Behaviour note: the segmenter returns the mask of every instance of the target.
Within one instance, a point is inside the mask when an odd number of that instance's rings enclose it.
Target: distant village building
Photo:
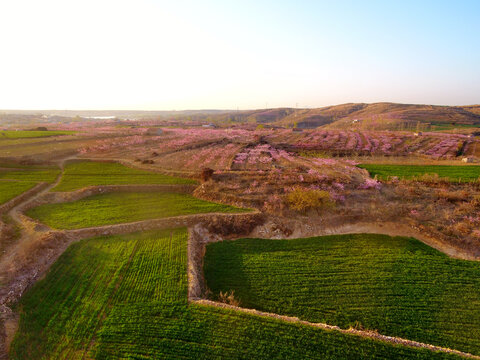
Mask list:
[[[206,124],[202,125],[202,127],[207,128],[217,128],[217,126],[215,124],[211,123],[210,124]]]
[[[359,120],[357,119],[355,119],[351,122],[354,124],[359,122]]]
[[[293,128],[292,131],[295,132],[303,132],[303,129],[299,128]]]
[[[466,157],[462,158],[462,161],[466,163],[472,163],[474,162],[474,158],[472,157]]]
[[[417,136],[422,136],[423,135],[422,132],[416,132],[415,131],[414,136],[419,137]]]

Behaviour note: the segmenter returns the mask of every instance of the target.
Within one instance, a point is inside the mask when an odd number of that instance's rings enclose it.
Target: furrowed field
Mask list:
[[[240,306],[292,316],[313,322],[323,322],[344,328],[355,327],[377,330],[382,334],[396,336],[474,353],[480,355],[480,262],[453,259],[412,238],[389,237],[385,235],[355,234],[291,240],[276,240],[246,239],[209,244],[206,251],[205,270],[207,285],[215,297],[221,292],[234,291],[235,298],[240,301]]]
[[[106,237],[84,240],[69,247],[43,279],[24,295],[17,307],[21,315],[19,330],[11,346],[10,355],[13,360],[30,359],[150,359],[173,358],[196,359],[263,359],[267,358],[298,359],[378,358],[401,359],[408,357],[419,359],[446,358],[458,358],[452,355],[436,353],[423,349],[408,348],[338,333],[227,310],[187,303],[187,232],[183,229],[170,230]]]
[[[480,166],[471,165],[467,166],[443,165],[400,165],[378,164],[363,164],[358,166],[365,169],[366,169],[372,177],[376,176],[380,179],[387,179],[394,176],[408,179],[421,177],[422,175],[429,174],[437,174],[441,178],[446,178],[451,181],[455,182],[459,181],[466,182],[478,181],[480,177]]]
[[[95,195],[73,202],[41,205],[26,212],[28,216],[37,219],[51,227],[59,229],[72,229],[145,220],[150,219],[202,213],[223,212],[230,213],[243,212],[247,210],[197,199],[190,195],[164,192],[143,193],[111,193]]]
[[[68,164],[65,168],[61,181],[52,191],[70,191],[82,188],[87,186],[102,185],[148,184],[195,184],[196,180],[179,178],[127,167],[118,163],[102,162],[92,162],[83,161]]]

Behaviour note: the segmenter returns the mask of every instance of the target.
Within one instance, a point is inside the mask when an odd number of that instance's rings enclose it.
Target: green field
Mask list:
[[[27,215],[37,219],[53,228],[62,229],[73,229],[128,222],[192,214],[217,212],[232,213],[243,212],[247,210],[197,199],[190,195],[164,192],[148,193],[111,193],[95,195],[73,202],[50,204],[45,204],[27,211]]]
[[[409,179],[419,177],[425,174],[438,174],[439,177],[443,178],[447,178],[451,181],[459,181],[466,182],[477,181],[480,177],[480,166],[472,165],[465,166],[445,165],[401,165],[379,164],[360,164],[359,167],[367,170],[372,177],[376,176],[380,179],[386,180],[390,177],[396,176],[396,177]]]
[[[54,188],[54,191],[70,191],[82,188],[87,186],[102,185],[148,184],[194,184],[197,182],[191,179],[179,178],[151,172],[130,168],[118,163],[93,162],[85,161],[83,162],[77,162],[68,164],[65,168],[63,176],[59,185]]]
[[[54,182],[59,173],[59,169],[52,168],[22,167],[22,169],[8,168],[0,169],[0,204],[4,203],[8,201],[33,187],[38,183],[43,182]]]
[[[0,169],[0,180],[5,179],[18,181],[33,182],[37,183],[42,182],[46,182],[53,183],[60,172],[59,168],[28,168],[26,169]]]
[[[36,183],[31,182],[3,181],[0,181],[0,205],[12,199],[33,187]]]
[[[323,322],[344,328],[355,327],[377,330],[382,334],[396,336],[474,353],[480,355],[480,262],[453,259],[438,251],[414,239],[367,234],[354,234],[291,240],[276,240],[246,239],[208,244],[204,268],[207,285],[214,295],[233,290],[240,306],[297,317],[313,322]]]
[[[6,139],[29,138],[36,138],[47,137],[67,135],[71,135],[75,133],[75,131],[37,131],[21,130],[17,131],[13,130],[5,130],[0,132],[0,141],[2,138]]]
[[[227,310],[187,303],[187,231],[182,229],[88,239],[71,245],[53,266],[45,278],[33,286],[22,298],[16,309],[21,313],[19,328],[10,349],[11,360],[52,359],[196,359],[414,359],[452,359],[456,356],[389,344],[338,333]]]

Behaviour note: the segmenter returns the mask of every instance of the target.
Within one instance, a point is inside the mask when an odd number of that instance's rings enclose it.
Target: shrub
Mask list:
[[[289,207],[290,208],[297,211],[303,212],[316,209],[332,207],[334,203],[329,192],[321,190],[315,190],[305,189],[298,187],[286,195],[286,201]]]
[[[433,174],[427,173],[424,174],[419,177],[420,182],[421,181],[427,183],[435,184],[440,182],[440,178],[438,174],[436,173],[431,173]]]
[[[214,170],[210,168],[202,168],[200,175],[201,180],[204,182],[205,182],[211,179],[214,173]]]
[[[376,179],[367,178],[366,180],[365,178],[365,182],[360,185],[359,185],[358,189],[374,189],[379,190],[381,187],[381,183]]]
[[[443,199],[450,202],[454,202],[467,201],[470,199],[469,193],[468,192],[463,190],[451,191],[446,190],[442,189],[442,190],[436,192],[436,195],[438,199]]]
[[[240,305],[240,301],[234,298],[234,290],[233,290],[229,292],[228,291],[224,292],[220,291],[219,296],[219,301],[223,303],[235,306],[239,306]]]
[[[273,213],[277,213],[283,211],[285,207],[285,204],[282,197],[277,194],[273,194],[269,196],[268,197],[264,203],[263,209],[267,212]]]

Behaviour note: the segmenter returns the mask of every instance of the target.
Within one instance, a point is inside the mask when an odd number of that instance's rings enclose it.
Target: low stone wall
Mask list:
[[[206,287],[203,270],[204,266],[204,258],[206,251],[206,244],[212,242],[223,241],[223,238],[217,235],[207,232],[209,231],[199,224],[189,229],[188,250],[188,297],[189,301],[199,300],[205,297]]]

